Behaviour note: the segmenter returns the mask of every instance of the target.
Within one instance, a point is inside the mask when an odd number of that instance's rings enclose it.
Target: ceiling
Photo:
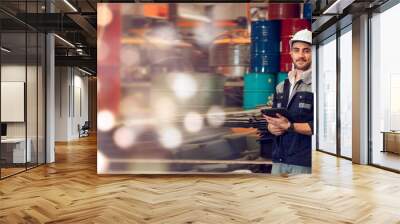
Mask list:
[[[155,2],[157,1],[139,0],[128,0],[124,1],[118,0],[111,0],[107,1],[97,0],[47,0],[47,7],[44,0],[0,0],[0,23],[2,32],[10,34],[4,35],[2,44],[8,43],[8,46],[15,49],[14,54],[24,55],[25,38],[18,37],[18,33],[27,31],[53,32],[74,45],[74,47],[59,38],[55,39],[56,49],[56,61],[57,65],[73,64],[77,66],[85,67],[96,72],[97,46],[97,14],[96,7],[97,3],[110,2],[131,2],[142,3]],[[314,22],[318,22],[322,24],[315,31],[313,26],[313,30],[316,34],[320,33],[334,20],[340,19],[341,15],[332,16],[333,20],[322,13],[336,1],[334,0],[310,0],[314,7]],[[381,4],[387,0],[345,0],[353,2],[344,12],[362,11],[374,4]],[[178,7],[187,7],[187,11],[191,13],[192,9],[209,7],[215,3],[207,3],[183,4]],[[280,3],[306,2],[306,0],[276,0],[264,1],[251,1],[251,5],[279,2]],[[35,43],[28,44],[28,54],[34,53]],[[226,11],[226,19],[234,12],[231,10]],[[239,10],[235,16],[242,15],[244,13]],[[215,10],[220,17],[220,12],[224,13],[224,11]],[[236,5],[232,1],[226,4]],[[227,2],[217,0],[214,2]],[[51,9],[52,13],[48,13]]]
[[[0,0],[0,22],[2,33],[2,45],[13,50],[6,56],[7,60],[17,62],[25,59],[25,55],[29,59],[36,55],[37,47],[36,40],[31,40],[37,33],[50,32],[54,32],[60,37],[76,46],[74,47],[59,38],[55,38],[56,65],[73,65],[88,69],[86,70],[96,71],[96,60],[97,56],[96,51],[96,35],[97,17],[96,8],[97,0],[47,0],[47,6],[45,0]],[[25,36],[27,37],[27,46],[25,42]],[[32,36],[29,32],[36,33]],[[27,30],[28,34],[24,34]]]

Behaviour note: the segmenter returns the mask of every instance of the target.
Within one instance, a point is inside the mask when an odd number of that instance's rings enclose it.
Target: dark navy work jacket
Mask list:
[[[294,123],[308,123],[313,130],[313,95],[311,83],[311,70],[303,73],[302,77],[295,85],[291,97],[289,96],[290,86],[289,78],[279,84],[276,88],[273,100],[273,108],[285,108],[288,110],[289,120]],[[272,157],[273,162],[278,163],[283,163],[295,165],[311,167],[311,159],[312,137],[310,136],[292,132],[287,132],[282,135],[275,137],[273,146]]]

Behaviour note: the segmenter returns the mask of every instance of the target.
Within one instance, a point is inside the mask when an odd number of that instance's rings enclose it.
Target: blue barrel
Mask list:
[[[255,109],[256,106],[263,105],[265,106],[268,102],[272,102],[272,97],[275,91],[275,74],[255,73],[249,73],[244,76],[244,93],[243,95],[244,109]]]
[[[275,33],[280,31],[280,21],[278,20],[259,20],[257,21],[253,21],[251,25],[251,38],[260,38],[264,39],[266,38],[272,40],[275,38],[279,39],[279,33],[277,38]]]
[[[250,72],[259,73],[276,73],[280,71],[280,54],[278,53],[267,53],[265,54],[261,53],[259,54],[251,54],[250,61],[251,65],[250,68]]]
[[[250,71],[256,73],[272,73],[279,72],[280,56],[280,20],[260,20],[252,22],[251,39]]]
[[[264,52],[280,52],[280,20],[260,20],[252,22],[251,27],[251,51],[255,53]]]
[[[311,8],[313,8],[311,3],[305,3],[303,6],[303,18],[311,21],[312,19],[312,13],[313,9]]]
[[[288,73],[282,72],[281,72],[277,74],[276,82],[276,86],[277,85],[282,82],[286,79],[288,78]]]
[[[264,53],[262,54],[271,53],[275,53],[280,52],[280,43],[279,45],[275,45],[270,43],[267,41],[256,40],[252,40],[250,48],[251,52],[251,54],[257,54]]]

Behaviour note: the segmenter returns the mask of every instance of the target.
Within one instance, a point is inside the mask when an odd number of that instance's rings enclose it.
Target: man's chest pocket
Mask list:
[[[284,94],[282,93],[277,93],[275,99],[275,103],[274,108],[285,108],[286,106],[284,102]]]
[[[313,93],[307,92],[299,92],[295,94],[297,95],[296,96],[291,107],[297,111],[300,119],[308,120],[313,117]]]

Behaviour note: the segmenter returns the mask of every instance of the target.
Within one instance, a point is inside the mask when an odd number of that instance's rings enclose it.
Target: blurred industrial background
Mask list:
[[[271,162],[272,136],[266,130],[266,124],[261,115],[260,108],[271,107],[273,94],[277,84],[287,78],[287,74],[292,68],[289,41],[296,32],[305,29],[311,30],[312,10],[311,3],[194,3],[98,4],[98,90],[99,96],[98,128],[99,154],[102,162],[99,166],[99,173],[183,172],[223,172],[243,170],[249,172],[269,172]],[[263,165],[251,166],[251,163]],[[171,165],[165,162],[178,163]]]

